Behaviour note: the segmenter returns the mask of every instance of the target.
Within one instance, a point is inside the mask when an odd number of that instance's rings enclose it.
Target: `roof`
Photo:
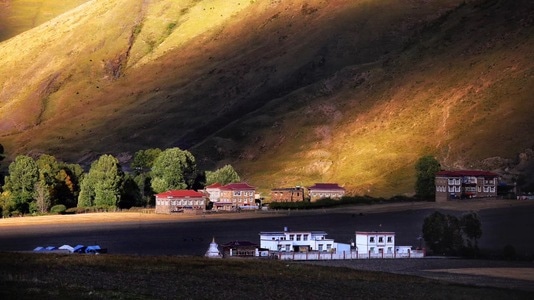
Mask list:
[[[313,190],[313,189],[318,190],[346,190],[342,187],[341,187],[336,183],[315,183],[315,185],[310,187],[308,187],[308,189]]]
[[[220,187],[221,190],[255,190],[255,187],[251,186],[246,183],[231,183],[224,186]]]
[[[202,193],[192,190],[172,190],[161,193],[154,195],[158,198],[175,198],[194,197],[204,197],[206,196]]]
[[[297,187],[281,188],[274,188],[270,190],[272,191],[288,191],[303,190],[303,187],[297,186]]]
[[[355,234],[358,235],[378,235],[395,235],[395,232],[384,232],[374,231],[368,232],[360,231],[356,231]]]
[[[441,171],[436,173],[436,176],[449,177],[461,177],[465,176],[484,177],[498,177],[499,175],[493,172],[488,171],[474,170],[458,170],[456,171]]]
[[[258,245],[254,243],[247,241],[231,241],[233,242],[229,242],[222,245],[222,247],[247,247],[252,246],[257,247]]]
[[[286,231],[282,231],[260,232],[259,235],[263,235],[267,236],[274,235],[274,236],[288,234],[286,233],[297,234],[303,234],[324,235],[329,235],[324,231],[319,231],[315,230],[309,231],[302,230],[298,231],[292,231],[288,230]]]
[[[205,187],[206,189],[211,188],[218,188],[222,187],[222,184],[218,183],[220,182],[215,182],[217,183],[214,183],[210,185]]]

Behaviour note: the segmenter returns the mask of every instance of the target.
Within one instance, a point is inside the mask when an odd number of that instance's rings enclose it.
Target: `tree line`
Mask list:
[[[53,156],[44,154],[35,159],[26,155],[18,155],[8,168],[8,173],[4,178],[0,196],[0,211],[3,217],[28,214],[43,214],[51,212],[60,212],[70,209],[81,208],[93,208],[106,210],[125,209],[133,207],[146,207],[154,204],[154,194],[174,189],[202,189],[207,185],[217,182],[224,184],[241,181],[240,177],[231,165],[227,165],[214,171],[203,171],[198,169],[195,158],[190,152],[179,148],[171,148],[164,150],[155,148],[137,151],[130,164],[130,172],[125,172],[116,157],[108,154],[102,155],[92,163],[87,173],[80,164],[71,164],[59,161]],[[3,147],[0,147],[0,159],[4,158]]]

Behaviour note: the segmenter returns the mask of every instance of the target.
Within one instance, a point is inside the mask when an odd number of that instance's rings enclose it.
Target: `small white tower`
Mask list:
[[[210,244],[209,248],[206,253],[205,256],[209,258],[222,258],[222,256],[219,250],[218,249],[218,244],[216,243],[214,237],[212,241]]]

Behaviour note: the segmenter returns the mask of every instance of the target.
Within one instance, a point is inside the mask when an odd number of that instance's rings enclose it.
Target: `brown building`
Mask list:
[[[258,248],[257,244],[247,241],[233,241],[222,245],[223,253],[223,258],[234,257],[254,257]]]
[[[463,199],[487,197],[496,197],[497,195],[498,174],[488,171],[466,170],[461,170],[459,171],[441,171],[437,173],[435,177],[436,195],[436,202],[441,202],[456,199]]]
[[[327,198],[335,199],[339,199],[345,195],[345,188],[341,187],[336,183],[316,183],[314,186],[308,187],[309,194],[311,203],[320,199]]]
[[[225,209],[230,209],[234,210],[240,208],[246,208],[256,206],[255,199],[255,187],[251,186],[246,183],[231,183],[226,185],[219,188],[220,194],[219,203],[214,203],[214,207],[220,203],[225,205]]]
[[[272,189],[271,192],[271,202],[299,202],[304,201],[304,190],[302,187],[296,186],[298,187],[290,188],[280,188]]]

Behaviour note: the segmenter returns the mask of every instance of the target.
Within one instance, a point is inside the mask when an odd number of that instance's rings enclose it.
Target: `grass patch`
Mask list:
[[[430,299],[455,298],[478,298],[497,299],[505,297],[514,297],[519,298],[527,296],[525,292],[454,285],[417,277],[330,267],[316,266],[292,262],[285,262],[270,260],[213,260],[197,257],[172,257],[168,256],[146,257],[107,255],[92,256],[84,255],[73,255],[0,253],[0,297],[5,298],[30,299],[34,297],[62,299],[160,299],[179,298],[226,299],[236,297],[255,297],[265,299],[288,299],[296,297],[310,299],[329,298],[334,296],[348,299],[356,296],[366,298],[415,298],[424,297]]]

